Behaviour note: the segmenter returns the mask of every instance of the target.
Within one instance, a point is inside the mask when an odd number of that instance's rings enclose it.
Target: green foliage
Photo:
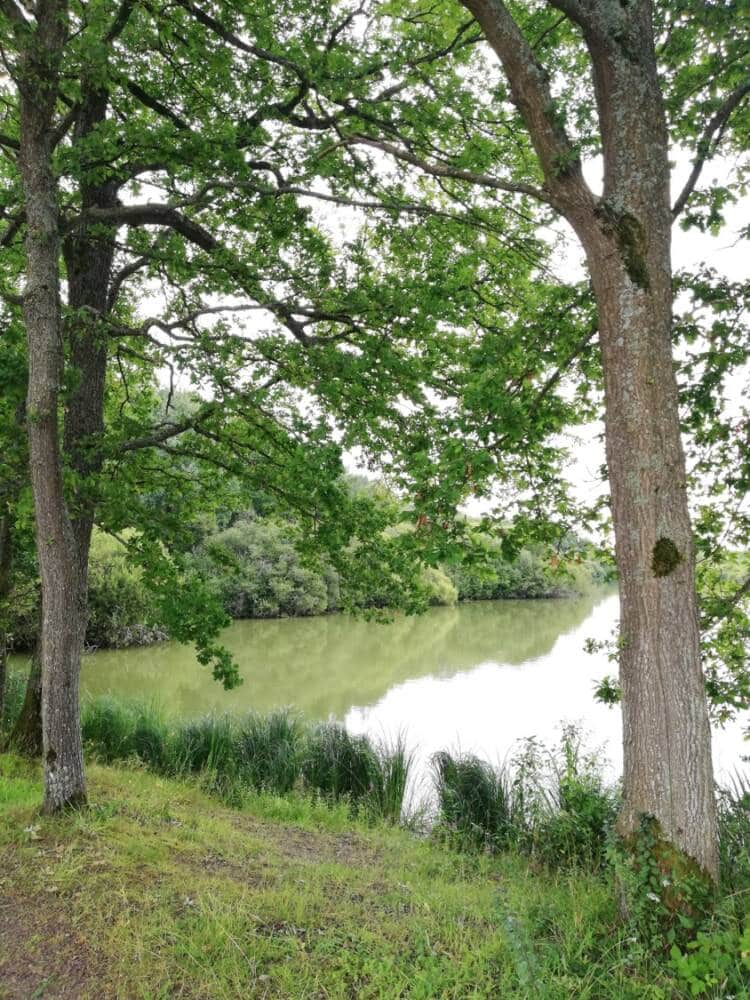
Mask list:
[[[664,951],[674,945],[684,945],[701,929],[707,925],[715,900],[714,886],[693,860],[682,854],[662,836],[659,824],[652,817],[642,815],[639,829],[625,843],[614,838],[609,846],[610,863],[616,872],[626,913],[635,939],[643,949],[654,952]]]
[[[238,744],[239,768],[242,778],[250,787],[259,791],[268,791],[281,795],[289,793],[298,783],[301,773],[305,742],[305,728],[299,718],[288,711],[279,711],[263,715],[252,713],[242,718],[238,724]]]
[[[611,873],[548,872],[511,853],[493,856],[460,854],[410,831],[354,819],[345,807],[329,808],[309,797],[249,794],[238,809],[228,808],[190,782],[171,780],[134,767],[118,768],[88,764],[92,807],[51,821],[38,815],[39,771],[24,761],[0,755],[0,872],[5,906],[45,896],[46,915],[76,924],[75,953],[79,958],[94,950],[99,962],[78,966],[77,996],[150,996],[154,991],[227,1000],[256,991],[285,999],[324,992],[332,998],[392,998],[397,990],[405,1000],[495,1000],[674,1000],[682,994],[679,981],[662,960],[632,952],[627,929],[618,921]],[[13,948],[2,954],[3,973],[17,961],[25,976],[37,969],[39,985],[59,971],[61,982],[71,967],[65,945],[39,953],[33,927],[22,919],[15,928]]]
[[[502,541],[475,533],[475,547],[469,558],[446,566],[446,571],[457,589],[459,600],[477,600],[541,598],[568,596],[590,588],[598,563],[593,560],[584,564],[579,557],[569,560],[560,556],[548,546],[537,544],[511,551]]]
[[[527,854],[549,868],[585,867],[590,870],[603,866],[607,843],[618,805],[617,790],[605,786],[598,755],[583,753],[581,735],[573,726],[564,728],[559,747],[552,752],[533,739],[526,741],[522,750],[511,762],[495,768],[472,755],[452,755],[443,751],[433,757],[433,769],[438,793],[440,830],[458,845],[495,852],[511,849]]]
[[[310,735],[305,751],[302,772],[306,785],[332,801],[347,800],[355,811],[361,810],[370,815],[387,817],[391,822],[399,822],[411,761],[402,739],[392,748],[375,746],[366,736],[350,734],[344,727],[334,722],[317,726]]]

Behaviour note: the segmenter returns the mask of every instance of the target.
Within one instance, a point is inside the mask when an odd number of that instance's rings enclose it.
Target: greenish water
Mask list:
[[[548,654],[559,637],[585,621],[603,595],[568,600],[483,602],[430,609],[424,616],[401,617],[385,625],[340,615],[309,618],[238,621],[225,630],[222,640],[236,658],[244,681],[240,688],[227,693],[196,660],[191,648],[173,643],[120,651],[101,651],[84,658],[81,691],[92,696],[107,693],[130,698],[156,698],[183,717],[213,710],[240,712],[249,709],[266,710],[292,704],[309,718],[344,717],[353,706],[373,705],[394,686],[419,677],[450,677],[488,661],[518,666]]]

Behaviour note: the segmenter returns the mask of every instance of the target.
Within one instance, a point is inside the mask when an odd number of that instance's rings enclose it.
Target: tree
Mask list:
[[[424,282],[401,279],[396,269],[373,270],[364,243],[355,235],[342,255],[301,200],[318,198],[312,181],[328,167],[321,153],[336,123],[318,118],[308,102],[316,74],[335,93],[340,81],[321,72],[318,35],[300,31],[299,10],[284,28],[263,9],[134,4],[41,2],[31,13],[13,0],[2,0],[0,27],[10,78],[4,89],[3,244],[16,267],[4,274],[2,293],[8,308],[22,311],[28,343],[27,421],[42,597],[41,652],[45,809],[52,812],[86,800],[78,708],[78,675],[85,631],[88,557],[94,520],[115,533],[130,525],[138,531],[128,549],[150,586],[162,593],[171,634],[200,644],[200,656],[226,684],[236,679],[226,653],[212,641],[225,618],[198,583],[188,586],[178,550],[186,508],[209,495],[210,481],[195,471],[219,467],[239,481],[252,481],[303,515],[303,526],[319,546],[369,565],[367,577],[382,577],[390,594],[410,571],[403,554],[411,538],[382,534],[390,518],[365,497],[350,497],[341,483],[341,445],[323,403],[373,448],[426,441],[424,418],[404,415],[402,407],[424,405],[429,373],[444,341],[448,359],[456,344],[438,328],[448,296],[427,302]],[[175,414],[170,387],[160,419],[154,421],[155,371],[164,366],[200,386],[192,413]],[[395,219],[414,209],[402,198],[371,206]],[[322,13],[334,58],[340,26],[332,8]],[[406,584],[405,605],[416,608],[424,599],[424,587]],[[137,316],[136,299],[156,297],[156,315]],[[412,350],[416,336],[432,332],[435,341],[424,354]],[[261,317],[250,331],[226,321],[232,317]],[[156,194],[143,201],[143,184]]]
[[[741,57],[743,41],[732,37],[728,12],[718,7],[703,19],[689,2],[657,6],[656,17],[648,0],[554,0],[528,8],[495,0],[463,0],[497,59],[498,80],[489,68],[483,93],[467,72],[463,121],[450,125],[433,109],[430,136],[418,127],[401,90],[398,116],[360,124],[347,137],[352,144],[378,149],[396,161],[450,185],[455,200],[485,191],[513,193],[527,201],[533,198],[569,223],[585,251],[596,305],[604,384],[607,456],[621,598],[620,661],[624,732],[624,802],[617,827],[626,841],[636,835],[644,815],[657,823],[659,841],[678,856],[688,856],[711,881],[717,878],[718,853],[709,723],[701,664],[694,573],[694,543],[687,503],[686,476],[672,348],[672,276],[670,253],[672,223],[690,203],[704,165],[722,140],[729,142],[750,88]],[[454,22],[456,7],[403,13],[400,29],[414,46],[420,31]],[[694,148],[694,167],[683,189],[670,205],[670,138]],[[603,162],[603,191],[597,195],[583,175],[583,158],[600,152]],[[705,55],[691,74],[685,69],[697,46]],[[457,84],[451,93],[435,96],[455,108]],[[410,81],[414,92],[431,84],[424,77]],[[716,223],[722,194],[709,201]]]

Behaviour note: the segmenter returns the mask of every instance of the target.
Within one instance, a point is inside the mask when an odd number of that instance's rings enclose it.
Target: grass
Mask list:
[[[136,760],[155,772],[170,777],[201,775],[204,784],[230,802],[238,802],[248,790],[265,791],[284,796],[294,790],[310,793],[332,803],[345,801],[353,812],[395,823],[402,819],[412,756],[400,738],[392,746],[349,734],[343,726],[335,723],[308,725],[290,711],[276,711],[264,716],[253,712],[238,719],[228,716],[210,715],[183,723],[169,718],[156,705],[122,702],[105,696],[85,702],[82,711],[82,733],[87,750],[105,763]]]
[[[534,739],[528,740],[514,759],[496,767],[471,754],[452,754],[444,750],[433,756],[432,767],[439,808],[438,816],[439,830],[455,845],[496,853],[513,849],[551,867],[583,867],[594,870],[604,864],[607,847],[619,804],[618,789],[605,785],[602,776],[602,761],[597,753],[584,753],[580,733],[573,727],[564,727],[559,746],[550,750]]]
[[[180,724],[154,706],[97,699],[83,708],[83,733],[90,756],[91,808],[53,820],[38,817],[41,784],[37,766],[12,755],[0,756],[0,996],[227,997],[405,997],[613,998],[750,997],[750,788],[741,776],[719,796],[723,884],[711,916],[677,926],[659,877],[633,898],[629,922],[623,922],[616,903],[625,884],[610,835],[618,794],[603,784],[600,757],[584,753],[579,733],[569,728],[552,751],[532,739],[506,766],[495,768],[473,756],[442,752],[433,759],[439,807],[431,837],[416,837],[404,828],[404,798],[412,760],[402,739],[387,747],[331,723],[309,727],[289,711],[239,719],[215,715]],[[663,918],[678,930],[664,943]]]
[[[91,808],[56,820],[39,817],[40,779],[35,766],[9,755],[0,758],[0,885],[0,995],[101,997],[320,998],[518,998],[604,998],[665,1000],[677,995],[674,981],[661,965],[635,954],[617,915],[613,887],[605,873],[541,871],[518,855],[461,854],[397,828],[353,819],[345,804],[325,806],[306,796],[281,797],[249,791],[241,810],[229,809],[191,783],[167,779],[137,767],[89,766]]]

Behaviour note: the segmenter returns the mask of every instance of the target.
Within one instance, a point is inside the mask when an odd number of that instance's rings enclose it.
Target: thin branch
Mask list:
[[[531,185],[504,181],[489,175],[424,160],[414,154],[391,143],[362,135],[352,135],[343,140],[345,145],[364,145],[386,152],[395,158],[416,167],[430,176],[461,180],[475,185],[515,194],[525,195],[547,204],[553,205],[553,201],[549,193],[544,190]]]
[[[672,209],[672,215],[673,219],[677,218],[685,207],[697,183],[705,164],[715,153],[720,143],[730,116],[750,91],[750,79],[746,79],[731,92],[722,105],[709,121],[706,126],[697,146],[697,155],[690,175]]]

